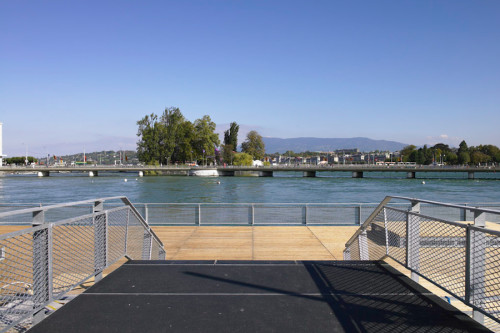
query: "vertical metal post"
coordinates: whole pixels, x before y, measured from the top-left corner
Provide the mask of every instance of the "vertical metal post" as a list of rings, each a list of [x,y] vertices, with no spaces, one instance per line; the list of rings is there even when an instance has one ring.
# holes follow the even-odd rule
[[[142,260],[149,260],[151,259],[152,245],[152,236],[149,230],[145,228],[144,230],[143,239],[143,243]]]
[[[107,258],[107,221],[108,219],[107,212],[97,211],[93,213],[94,239],[94,265],[95,283],[101,280],[103,276],[102,273],[106,266]]]
[[[419,282],[419,275],[412,270],[420,271],[420,222],[417,216],[410,213],[420,213],[420,202],[416,201],[411,201],[411,207],[410,212],[406,214],[408,230],[407,235],[407,252],[408,258],[407,263],[408,267],[412,268],[411,277],[415,282]]]
[[[255,207],[253,203],[251,206],[251,225],[254,225],[255,223]]]
[[[303,224],[306,225],[307,225],[308,221],[308,208],[307,203],[303,208]]]
[[[146,222],[149,224],[149,215],[148,204],[145,204],[145,217],[144,217]]]
[[[473,259],[472,257],[471,244],[472,241],[471,236],[472,232],[470,226],[471,225],[467,225],[466,230],[466,240],[465,255],[466,253],[465,260],[465,302],[470,304],[471,300],[471,279],[472,281],[471,268],[472,264],[471,263]]]
[[[386,254],[387,255],[389,255],[389,235],[388,231],[387,214],[385,206],[383,209],[384,226],[385,236]]]
[[[33,310],[33,324],[36,324],[45,318],[45,312],[43,306],[49,302],[52,298],[52,229],[52,225],[49,224],[44,228],[34,232],[33,235],[33,303],[34,301]],[[38,226],[46,224],[44,217],[44,210],[34,211],[32,217],[32,226]]]
[[[348,247],[344,250],[343,255],[343,259],[344,261],[351,260],[350,253],[350,248]]]
[[[367,232],[368,231],[364,230],[359,234],[358,239],[359,247],[360,259],[361,260],[369,260],[368,244],[367,239]]]
[[[124,249],[124,253],[127,257],[128,255],[128,234],[129,230],[128,228],[130,219],[131,209],[132,208],[128,207],[127,212],[126,222],[125,227],[125,236]]]
[[[466,210],[465,208],[461,208],[460,211],[460,221],[466,221]],[[465,207],[468,204],[464,204]]]
[[[469,277],[470,288],[470,302],[475,306],[482,309],[486,297],[485,293],[486,277],[486,261],[487,241],[487,237],[485,233],[472,229],[470,232],[470,270]],[[486,221],[486,213],[478,211],[474,211],[474,227],[484,228]],[[484,323],[484,315],[481,311],[473,310],[473,318],[477,321],[482,324]]]
[[[357,225],[361,225],[361,207],[359,206],[355,206],[357,207],[354,207],[355,222]]]
[[[196,223],[199,227],[201,224],[201,206],[202,205],[198,204],[197,215],[197,223]]]

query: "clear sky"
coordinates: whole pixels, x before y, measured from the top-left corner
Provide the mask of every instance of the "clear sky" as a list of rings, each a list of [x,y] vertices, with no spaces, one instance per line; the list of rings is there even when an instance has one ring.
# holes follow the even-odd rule
[[[234,120],[244,129],[257,129],[264,137],[363,137],[392,140],[418,145],[442,142],[455,146],[464,138],[469,145],[500,144],[500,1],[425,1],[421,0],[311,1],[206,1],[0,1],[0,120],[3,124],[4,153],[10,156],[23,154],[27,147],[30,155],[38,156],[100,150],[135,149],[137,120],[150,113],[161,114],[165,107],[177,106],[191,122],[208,113],[221,132]]]

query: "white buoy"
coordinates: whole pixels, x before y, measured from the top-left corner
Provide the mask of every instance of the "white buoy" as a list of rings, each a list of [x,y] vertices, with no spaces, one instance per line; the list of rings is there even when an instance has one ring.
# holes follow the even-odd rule
[[[124,182],[127,182],[129,180],[125,179],[124,178]]]
[[[422,181],[422,184],[425,184],[425,181]]]
[[[217,181],[217,184],[220,184],[220,181]]]

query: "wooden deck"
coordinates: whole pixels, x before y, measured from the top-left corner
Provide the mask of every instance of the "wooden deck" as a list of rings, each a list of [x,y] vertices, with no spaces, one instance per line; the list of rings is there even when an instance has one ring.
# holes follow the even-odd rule
[[[171,260],[342,260],[342,253],[346,242],[358,228],[341,226],[332,227],[284,226],[261,226],[257,227],[247,226],[233,226],[229,227],[219,226],[202,226],[200,227],[152,227],[155,232],[165,245],[166,251],[166,259]]]

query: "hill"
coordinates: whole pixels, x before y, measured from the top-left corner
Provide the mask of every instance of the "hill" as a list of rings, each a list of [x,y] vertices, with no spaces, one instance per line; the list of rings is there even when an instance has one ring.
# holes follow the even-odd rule
[[[289,150],[294,152],[317,151],[331,151],[341,149],[352,149],[357,148],[361,151],[367,152],[376,150],[383,151],[397,151],[408,145],[400,142],[381,140],[375,140],[363,137],[347,138],[323,138],[305,137],[284,139],[280,138],[264,137],[265,148],[266,152],[271,154],[276,152],[283,153]]]

